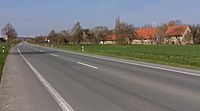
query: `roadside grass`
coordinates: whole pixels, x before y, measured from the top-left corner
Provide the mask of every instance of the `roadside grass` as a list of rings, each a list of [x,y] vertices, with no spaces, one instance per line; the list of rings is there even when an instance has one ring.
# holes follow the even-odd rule
[[[196,69],[200,70],[200,45],[183,46],[167,45],[60,45],[58,46],[54,46],[54,48],[56,48],[73,51],[81,52],[81,47],[84,46],[85,52],[83,53],[87,53],[94,54],[108,56],[120,58],[133,60],[147,62],[160,64],[179,67],[185,68]]]
[[[3,69],[5,62],[7,56],[10,48],[10,46],[4,43],[0,43],[0,80],[1,82],[1,78],[3,71]],[[5,50],[4,54],[3,52],[3,47],[6,47],[4,48]]]

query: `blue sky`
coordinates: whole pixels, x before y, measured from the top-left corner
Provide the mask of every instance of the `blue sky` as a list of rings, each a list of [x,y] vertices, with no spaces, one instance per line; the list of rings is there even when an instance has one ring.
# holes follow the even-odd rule
[[[86,28],[90,28],[94,27],[98,25],[104,25],[110,28],[114,27],[116,17],[120,16],[122,20],[135,25],[138,26],[145,24],[159,24],[164,23],[170,20],[178,19],[182,20],[186,24],[200,24],[200,7],[200,0],[0,0],[0,29],[2,29],[5,24],[9,22],[14,25],[19,35],[36,35],[47,34],[51,30],[55,29],[57,31],[66,30],[72,27],[76,21],[80,21],[82,26]]]

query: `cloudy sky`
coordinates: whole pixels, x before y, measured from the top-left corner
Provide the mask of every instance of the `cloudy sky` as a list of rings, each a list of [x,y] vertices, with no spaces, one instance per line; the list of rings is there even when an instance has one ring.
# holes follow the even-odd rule
[[[116,17],[120,16],[122,20],[137,25],[135,26],[140,26],[144,24],[150,24],[157,25],[166,22],[170,20],[180,19],[187,24],[200,24],[200,0],[0,0],[0,30],[4,27],[5,24],[9,22],[14,25],[19,35],[23,36],[28,35],[43,35],[47,34],[50,30],[54,30],[58,31],[70,29],[76,21],[80,21],[82,26],[86,28],[91,28],[98,25],[104,25],[110,28],[114,26]]]

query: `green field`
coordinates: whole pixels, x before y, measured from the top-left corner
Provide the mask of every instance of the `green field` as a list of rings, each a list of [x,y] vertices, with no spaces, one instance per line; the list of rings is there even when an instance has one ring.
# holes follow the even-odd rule
[[[6,58],[10,48],[8,45],[0,43],[0,80],[1,82],[1,78],[2,74],[5,61]],[[2,51],[4,45],[5,49],[5,52],[3,53]]]
[[[125,46],[117,45],[61,45],[57,46],[53,46],[57,48],[69,50],[81,52],[81,47],[84,46],[85,48],[85,53],[90,53],[99,55],[103,55],[121,58],[125,59],[129,59],[133,60],[142,61],[148,62],[161,64],[180,67],[196,69],[200,69],[200,45],[186,46],[181,46],[161,45],[123,45]]]

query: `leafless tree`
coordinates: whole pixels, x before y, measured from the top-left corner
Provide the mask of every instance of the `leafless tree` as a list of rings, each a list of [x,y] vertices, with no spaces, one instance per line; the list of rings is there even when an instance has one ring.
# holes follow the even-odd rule
[[[192,32],[187,32],[186,36],[185,34],[185,39],[182,39],[185,41],[182,41],[186,44],[191,44],[192,42],[191,41],[193,40],[193,36]]]
[[[63,42],[66,46],[70,41],[70,37],[71,37],[69,29],[68,31],[62,31],[61,33],[63,41]]]
[[[194,44],[200,44],[200,24],[198,25],[191,25],[190,28],[192,32],[192,35],[194,40]]]
[[[131,24],[125,23],[121,22],[123,23],[119,22],[121,23],[117,23],[115,27],[115,33],[118,37],[120,45],[121,44],[131,44],[133,40],[136,36],[136,30],[135,26]]]
[[[180,20],[171,20],[168,22],[168,26],[178,26],[183,25],[183,22]]]
[[[153,28],[154,26],[150,24],[146,24],[141,27],[142,28]]]
[[[79,44],[82,40],[83,42],[83,35],[82,28],[80,24],[80,22],[77,22],[72,29],[72,42],[75,44]]]
[[[31,43],[38,44],[44,44],[45,42],[45,38],[47,37],[43,36],[37,36],[39,37],[35,37],[34,40],[33,39]]]
[[[55,30],[52,30],[48,35],[48,37],[50,41],[51,44],[55,44],[55,43],[56,39],[55,41],[56,35],[56,34]]]
[[[164,40],[165,35],[168,27],[168,24],[162,24],[156,28],[160,29],[159,30],[159,31],[156,36],[156,40],[157,44],[161,44]]]
[[[49,33],[48,38],[50,41],[50,43],[56,45],[65,44],[65,45],[69,43],[70,39],[71,36],[69,31],[66,31],[56,32],[53,30]]]
[[[1,32],[2,34],[2,35],[6,36],[7,39],[10,44],[12,44],[15,38],[16,40],[17,36],[17,33],[14,27],[9,23],[7,24],[6,24],[4,28],[3,28]]]
[[[132,44],[132,42],[136,37],[137,35],[136,31],[136,27],[134,25],[130,24],[126,23],[128,24],[125,24],[124,29],[125,34],[128,38],[129,44]]]
[[[105,41],[105,37],[109,34],[109,30],[108,27],[104,26],[98,26],[92,29],[93,37],[96,43],[99,43],[101,41]]]

